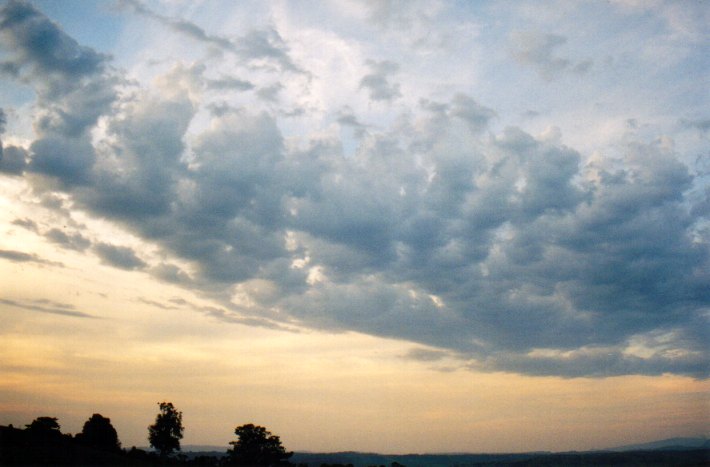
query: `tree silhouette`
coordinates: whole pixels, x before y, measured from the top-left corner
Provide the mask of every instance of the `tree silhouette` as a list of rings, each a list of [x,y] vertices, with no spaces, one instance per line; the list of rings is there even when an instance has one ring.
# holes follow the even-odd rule
[[[38,417],[30,424],[25,426],[32,442],[41,445],[58,443],[61,439],[62,435],[60,431],[60,426],[56,417]]]
[[[287,465],[286,459],[290,458],[294,454],[291,452],[286,452],[278,436],[273,435],[263,427],[250,424],[245,424],[234,429],[239,440],[228,443],[233,445],[233,449],[228,451],[229,457],[229,463],[232,465],[255,466],[264,466]]]
[[[60,426],[56,417],[38,417],[25,427],[32,432],[41,433],[60,433]]]
[[[182,412],[177,411],[171,402],[163,402],[158,404],[160,408],[160,413],[156,416],[156,420],[154,424],[149,426],[149,441],[151,446],[159,451],[162,456],[170,455],[174,450],[180,451],[180,440],[183,436],[184,429],[182,425]]]
[[[109,451],[118,451],[120,448],[120,444],[116,430],[111,424],[110,419],[98,414],[94,414],[84,423],[82,432],[74,436],[78,442],[97,449]]]

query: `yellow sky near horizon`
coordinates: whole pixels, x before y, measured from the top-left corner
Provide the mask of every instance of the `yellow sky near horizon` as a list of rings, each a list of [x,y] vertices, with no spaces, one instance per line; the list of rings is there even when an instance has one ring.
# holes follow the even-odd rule
[[[39,416],[57,416],[64,432],[76,433],[93,412],[110,417],[125,447],[146,445],[147,427],[155,417],[158,401],[171,400],[184,414],[185,444],[225,445],[234,438],[233,428],[244,423],[259,423],[280,436],[288,449],[319,451],[364,450],[389,453],[430,452],[495,452],[541,450],[583,450],[678,436],[695,436],[706,432],[710,390],[709,382],[675,375],[596,378],[535,377],[503,373],[483,373],[466,369],[457,361],[418,362],[404,357],[414,344],[353,333],[287,332],[220,322],[188,307],[161,308],[156,305],[181,296],[196,303],[200,300],[174,287],[151,280],[135,281],[132,274],[95,264],[80,266],[87,259],[57,250],[64,268],[0,260],[3,329],[0,341],[0,423],[20,426]],[[73,303],[79,311],[97,316],[93,319],[47,313],[15,306],[40,296],[49,302]],[[72,268],[73,274],[86,274],[85,280],[66,280],[65,269]],[[145,303],[137,297],[153,296],[156,303]],[[32,280],[40,272],[43,284]]]

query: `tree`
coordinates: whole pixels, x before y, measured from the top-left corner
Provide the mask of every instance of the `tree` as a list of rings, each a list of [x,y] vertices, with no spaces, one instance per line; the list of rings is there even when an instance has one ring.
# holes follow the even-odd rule
[[[159,451],[162,456],[170,455],[174,450],[180,451],[180,440],[183,436],[184,429],[182,425],[182,412],[177,411],[171,402],[163,402],[158,404],[160,408],[160,413],[156,416],[156,420],[154,424],[149,426],[149,441],[151,446]]]
[[[33,443],[40,444],[54,444],[59,443],[62,437],[59,424],[56,417],[38,417],[25,427]]]
[[[234,430],[239,440],[230,442],[233,447],[228,453],[231,465],[260,466],[266,466],[283,465],[287,464],[286,459],[290,458],[293,454],[292,452],[286,452],[278,436],[273,435],[263,427],[251,424],[247,424],[238,427]]]
[[[94,414],[84,423],[82,432],[76,435],[77,442],[102,450],[111,451],[116,451],[120,449],[120,444],[116,430],[112,425],[109,418],[104,417],[99,414]]]

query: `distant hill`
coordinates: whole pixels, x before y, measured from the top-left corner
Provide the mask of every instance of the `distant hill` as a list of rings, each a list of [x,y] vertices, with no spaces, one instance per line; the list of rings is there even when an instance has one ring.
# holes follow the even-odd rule
[[[318,467],[324,464],[360,467],[377,466],[391,466],[394,462],[409,467],[436,467],[533,466],[566,466],[587,465],[604,466],[608,465],[621,466],[681,466],[710,464],[710,440],[703,437],[696,438],[672,438],[639,444],[619,446],[602,450],[582,452],[543,452],[484,454],[461,453],[453,454],[386,454],[355,452],[318,453],[314,452],[295,452],[290,461],[296,465],[300,464],[312,467]],[[181,450],[190,459],[200,456],[223,457],[230,446],[200,445],[184,445]]]
[[[350,452],[328,453],[310,453],[296,452],[290,460],[294,464],[305,464],[311,467],[316,467],[324,464],[337,465],[351,465],[356,467],[379,466],[390,466],[394,463],[398,463],[407,467],[437,467],[498,465],[512,464],[532,460],[537,454],[528,453],[522,454],[418,454],[388,455],[372,453]]]
[[[349,452],[324,454],[308,453],[295,453],[291,460],[293,464],[317,467],[327,464],[331,465],[361,467],[402,465],[408,467],[571,467],[579,466],[612,467],[685,467],[710,465],[710,449],[696,448],[687,448],[687,450],[650,450],[615,452],[608,451],[586,452],[551,453],[487,454],[435,454],[413,455],[386,455]]]
[[[648,450],[678,450],[689,449],[710,448],[710,440],[704,437],[690,438],[677,437],[640,444],[626,445],[606,449],[606,450],[619,452]]]

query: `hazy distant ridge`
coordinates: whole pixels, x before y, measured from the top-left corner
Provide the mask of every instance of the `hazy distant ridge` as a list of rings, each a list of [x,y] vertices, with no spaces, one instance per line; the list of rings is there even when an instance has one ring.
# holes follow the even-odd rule
[[[621,452],[625,451],[642,450],[673,449],[685,449],[710,448],[710,439],[703,437],[676,437],[651,442],[618,446],[589,451],[617,451]],[[186,445],[182,447],[182,452],[209,452],[226,453],[230,446],[203,445]],[[301,455],[349,455],[391,457],[401,457],[406,455],[388,455],[372,453],[353,452],[349,451],[348,452],[328,453],[302,452],[296,454]],[[422,454],[418,456],[449,456],[452,457],[460,455],[469,455],[472,453],[466,453],[446,454],[439,453],[435,454]],[[520,454],[539,454],[539,452],[532,453],[517,453]],[[408,456],[417,456],[412,454]],[[504,454],[495,454],[498,455],[506,455]],[[485,455],[491,455],[487,453]]]
[[[710,440],[704,437],[697,437],[691,438],[678,437],[645,443],[620,446],[606,449],[610,451],[633,451],[638,450],[681,449],[710,448]]]

